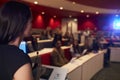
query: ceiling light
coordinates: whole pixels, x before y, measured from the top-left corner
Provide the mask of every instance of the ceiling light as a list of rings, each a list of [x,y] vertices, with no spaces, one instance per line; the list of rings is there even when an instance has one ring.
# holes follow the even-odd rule
[[[63,7],[58,8],[61,10],[63,10]]]
[[[72,2],[72,4],[76,4],[76,2]]]
[[[38,4],[38,2],[36,1],[34,1],[34,4]]]
[[[87,18],[91,17],[89,16],[91,15],[86,15]]]
[[[52,16],[55,18],[56,18],[56,16]]]
[[[84,13],[84,10],[79,11],[82,13]]]
[[[73,15],[69,15],[69,18],[73,17],[71,16]]]
[[[74,20],[75,21],[77,21],[76,17]]]
[[[40,13],[43,14],[45,14],[45,12]]]
[[[96,10],[96,14],[99,14],[98,10],[97,12]]]

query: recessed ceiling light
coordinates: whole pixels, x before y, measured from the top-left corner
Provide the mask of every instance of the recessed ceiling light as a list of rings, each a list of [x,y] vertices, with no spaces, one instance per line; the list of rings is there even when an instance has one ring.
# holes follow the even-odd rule
[[[63,10],[63,7],[58,8],[61,10]]]
[[[76,4],[76,2],[72,2],[72,4]]]
[[[89,16],[91,15],[86,15],[87,18],[91,17]]]
[[[53,17],[56,18],[55,14]]]
[[[45,14],[45,12],[41,12],[41,14]]]
[[[96,10],[96,14],[99,14],[98,10],[97,12]]]
[[[71,16],[73,15],[69,15],[69,18],[73,17]]]
[[[84,10],[79,11],[82,13],[84,13]]]
[[[36,1],[34,1],[34,4],[38,4],[38,2]]]
[[[75,21],[77,21],[76,17],[74,20]]]

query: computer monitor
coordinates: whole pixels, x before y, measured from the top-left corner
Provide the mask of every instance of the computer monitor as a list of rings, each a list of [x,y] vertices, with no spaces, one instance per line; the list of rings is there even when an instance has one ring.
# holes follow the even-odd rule
[[[19,46],[20,49],[24,51],[24,53],[28,53],[27,52],[26,42],[24,41],[22,41]]]

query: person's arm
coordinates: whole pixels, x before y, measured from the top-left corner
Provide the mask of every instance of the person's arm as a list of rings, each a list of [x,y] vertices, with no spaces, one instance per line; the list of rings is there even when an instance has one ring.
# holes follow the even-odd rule
[[[28,64],[25,64],[22,66],[15,72],[13,80],[33,80],[32,69],[30,63],[26,63]]]

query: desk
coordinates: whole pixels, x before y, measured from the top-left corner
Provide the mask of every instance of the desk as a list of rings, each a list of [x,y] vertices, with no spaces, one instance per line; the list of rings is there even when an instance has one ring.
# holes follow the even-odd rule
[[[38,49],[40,50],[44,48],[52,48],[53,47],[52,42],[53,42],[53,38],[45,40],[37,40],[38,44]],[[27,41],[28,46],[30,50],[30,51],[34,51],[32,47],[31,41]],[[67,39],[62,39],[63,43],[63,47],[64,45],[67,41]]]
[[[45,48],[38,51],[39,54],[37,55],[40,55],[50,53],[52,52],[53,48]],[[37,56],[36,53],[38,52],[36,51],[32,52],[27,54],[31,57],[29,58],[33,58]],[[64,49],[68,49],[72,46],[63,46],[60,48]]]
[[[111,51],[110,56],[110,61],[113,62],[120,62],[120,47],[110,47]]]
[[[96,53],[90,53],[84,56],[77,59],[71,63],[69,63],[61,67],[62,68],[68,69],[68,79],[73,80],[89,80],[99,71],[103,68],[103,59],[104,53],[103,52],[99,52],[99,53],[94,54]]]
[[[49,55],[47,55],[47,58],[51,58],[50,57],[50,53],[53,51],[53,48],[45,48],[38,51],[38,56],[42,56],[43,55],[49,54]],[[30,57],[33,63],[34,62],[35,62],[37,55],[37,51],[33,51],[35,52],[28,53],[28,54]],[[71,46],[62,46],[61,48],[64,50],[70,49]],[[69,53],[67,53],[67,54],[71,54]],[[69,57],[68,56],[68,58],[69,58]],[[50,61],[49,60],[49,62],[50,62]],[[66,53],[65,53],[65,54],[66,54]]]
[[[106,52],[102,51],[97,52],[99,53],[90,53],[83,56],[71,62],[70,62],[67,64],[61,67],[62,68],[67,69],[67,75],[70,80],[89,80],[99,71],[103,68],[103,61],[104,53]],[[52,52],[53,48],[45,48],[41,50],[40,50],[38,55],[48,54]],[[33,52],[28,54],[31,58],[35,58],[36,56],[36,52]],[[62,46],[62,49],[68,49],[71,47],[69,46]]]
[[[52,48],[52,40],[54,39],[49,39],[47,40],[37,40],[38,44],[38,49],[40,50],[44,48]],[[29,47],[31,53],[31,51],[35,51],[33,49],[32,43],[31,45],[31,41],[27,41],[28,49]]]

